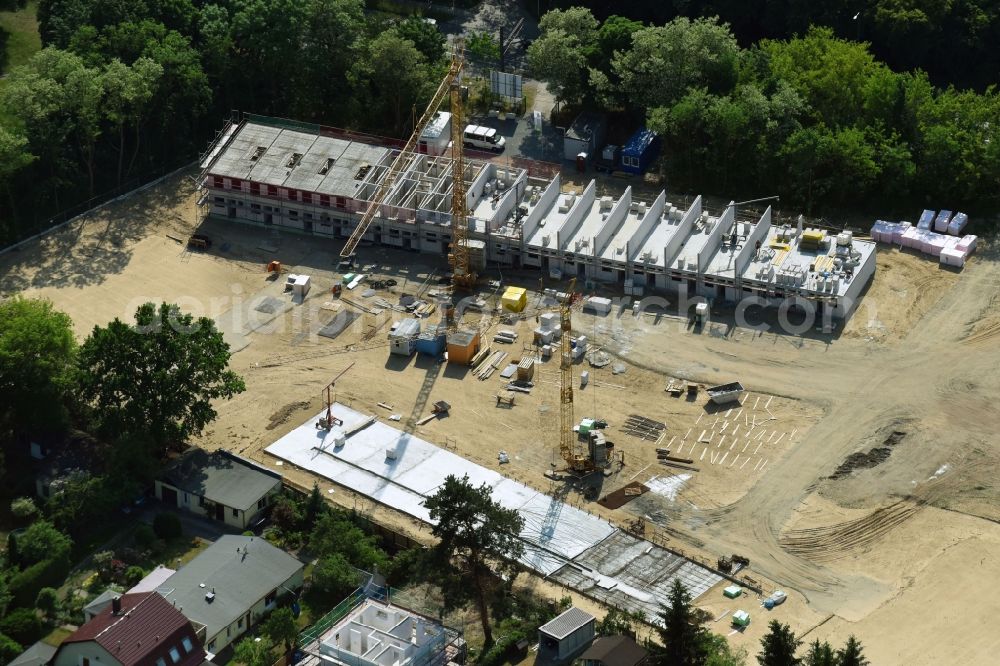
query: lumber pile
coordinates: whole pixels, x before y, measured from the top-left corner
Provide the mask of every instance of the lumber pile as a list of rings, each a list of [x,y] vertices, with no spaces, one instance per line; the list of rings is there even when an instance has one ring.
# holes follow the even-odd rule
[[[479,367],[473,373],[476,377],[482,381],[486,380],[495,372],[508,356],[508,353],[503,351],[496,351]]]

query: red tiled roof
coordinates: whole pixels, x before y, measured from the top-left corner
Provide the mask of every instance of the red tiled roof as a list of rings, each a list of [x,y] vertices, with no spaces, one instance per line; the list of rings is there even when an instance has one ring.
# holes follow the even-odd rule
[[[156,666],[157,659],[162,658],[167,666],[197,666],[205,660],[205,652],[190,622],[183,614],[156,592],[126,594],[121,597],[121,611],[116,615],[111,605],[67,638],[64,643],[95,641],[124,666]],[[189,638],[193,647],[190,653],[185,652],[182,642],[183,637]],[[171,648],[176,648],[180,658],[176,663],[169,654]]]

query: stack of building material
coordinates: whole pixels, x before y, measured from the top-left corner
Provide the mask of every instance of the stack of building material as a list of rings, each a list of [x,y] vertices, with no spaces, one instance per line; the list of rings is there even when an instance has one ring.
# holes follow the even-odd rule
[[[517,366],[517,379],[520,381],[532,381],[534,374],[534,369],[535,361],[534,357],[527,356],[522,358]]]
[[[560,324],[558,314],[549,312],[551,313],[545,313],[539,316],[539,325],[534,331],[534,343],[540,345],[545,345],[550,344],[553,340],[559,336],[559,328]]]
[[[511,312],[519,312],[523,311],[527,303],[527,292],[525,288],[511,286],[507,288],[501,298],[501,303],[504,310]]]
[[[612,304],[611,300],[607,298],[592,296],[587,299],[584,304],[584,310],[588,310],[600,315],[605,315],[611,313]]]
[[[964,213],[960,212],[955,214],[947,228],[948,235],[956,236],[960,235],[964,229],[968,221],[968,216]]]
[[[921,230],[930,230],[933,224],[935,213],[933,210],[923,210],[916,227]]]
[[[910,222],[889,222],[881,220],[877,220],[871,230],[872,239],[877,242],[881,242],[899,244],[903,244],[903,237],[907,230],[913,228]]]
[[[941,210],[936,217],[934,224],[934,231],[938,233],[946,233],[951,220],[952,212],[948,210]]]
[[[977,237],[973,235],[967,235],[961,239],[953,238],[949,239],[950,243],[940,252],[939,259],[941,264],[957,267],[963,267],[965,262],[970,254],[974,251],[977,243]]]

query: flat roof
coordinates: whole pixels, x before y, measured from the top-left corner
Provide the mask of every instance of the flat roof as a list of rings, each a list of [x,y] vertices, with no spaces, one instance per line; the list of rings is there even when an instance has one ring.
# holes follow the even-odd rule
[[[845,296],[852,283],[846,280],[842,274],[832,266],[835,255],[836,234],[828,234],[828,246],[819,250],[804,249],[800,247],[798,240],[793,240],[787,251],[781,247],[774,247],[777,243],[777,238],[781,230],[781,226],[772,226],[762,244],[761,253],[750,260],[742,275],[743,280],[760,283],[777,283],[777,274],[783,270],[798,270],[807,276],[805,283],[795,288],[832,296]],[[875,242],[853,239],[851,249],[855,253],[859,267],[865,264],[875,251]],[[825,270],[840,278],[836,291],[819,291],[817,283],[818,275],[810,272],[810,266],[816,266],[817,271]],[[758,278],[758,273],[771,267],[770,276],[765,279]]]
[[[586,111],[578,115],[571,126],[566,133],[567,137],[578,140],[589,141],[595,130],[605,123],[605,115],[596,112]]]
[[[353,197],[363,178],[357,178],[362,166],[379,164],[391,152],[387,148],[291,129],[253,122],[246,122],[237,131],[231,140],[207,168],[207,173],[280,187],[286,187],[335,196]]]
[[[572,206],[565,212],[559,212],[559,208],[565,200],[565,198],[573,193],[560,192],[556,200],[543,217],[545,224],[537,226],[531,236],[525,239],[525,244],[547,249],[558,250],[556,243],[559,231],[563,225]],[[546,236],[550,236],[550,242],[546,246],[541,239]],[[579,198],[580,194],[575,194],[574,205]]]
[[[606,222],[605,216],[611,209],[602,212],[600,208],[600,200],[596,198],[589,210],[585,213],[582,221],[575,232],[568,238],[563,240],[563,245],[560,249],[564,251],[593,256],[595,251],[594,244],[595,237]],[[588,245],[582,246],[578,250],[574,247],[577,241],[586,241]]]
[[[736,245],[733,245],[731,241],[727,243],[724,238],[720,236],[720,242],[710,259],[705,273],[735,279],[736,275],[736,256],[742,248],[746,238],[756,227],[756,223],[744,221],[737,221],[731,231],[735,231]]]
[[[622,155],[639,156],[655,141],[657,134],[652,130],[645,128],[639,128],[627,141],[622,150]]]
[[[634,213],[630,210],[626,215],[619,227],[609,240],[600,257],[605,260],[611,260],[623,262],[627,261],[627,257],[625,248],[627,243],[635,234],[642,220],[643,214]],[[622,247],[622,252],[618,254],[617,249]]]
[[[452,116],[450,112],[437,111],[421,134],[421,138],[428,138],[432,139],[439,138],[442,133],[449,127],[449,123]]]
[[[660,218],[656,223],[647,237],[635,258],[635,262],[640,265],[642,255],[649,251],[656,259],[652,265],[668,268],[667,263],[674,257],[664,257],[663,252],[667,244],[678,232],[681,220],[671,220],[662,214]]]

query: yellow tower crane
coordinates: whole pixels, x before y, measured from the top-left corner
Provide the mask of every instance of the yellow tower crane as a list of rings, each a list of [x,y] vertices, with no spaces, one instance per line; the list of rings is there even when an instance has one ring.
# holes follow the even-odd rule
[[[450,99],[451,112],[452,190],[452,242],[449,260],[454,276],[454,284],[460,288],[471,288],[476,282],[478,277],[471,267],[468,239],[468,217],[464,176],[465,164],[463,152],[464,118],[463,92],[461,84],[461,75],[464,68],[464,42],[460,39],[455,39],[450,67],[423,114],[414,126],[413,132],[404,147],[397,155],[380,181],[361,218],[340,253],[343,258],[351,257],[401,175],[414,158],[420,137],[446,97]]]
[[[570,471],[578,473],[588,473],[596,468],[588,452],[580,446],[578,437],[574,431],[573,384],[571,338],[572,334],[571,308],[576,279],[570,281],[567,295],[560,308],[560,326],[561,330],[560,353],[560,452]]]
[[[471,266],[471,262],[468,233],[468,216],[464,175],[465,168],[464,153],[464,104],[459,75],[451,77],[450,100],[451,111],[452,189],[452,242],[449,261],[453,274],[453,285],[459,289],[470,290],[475,286],[478,276]],[[455,52],[453,62],[458,58],[460,74],[464,45],[460,38],[455,44]]]

